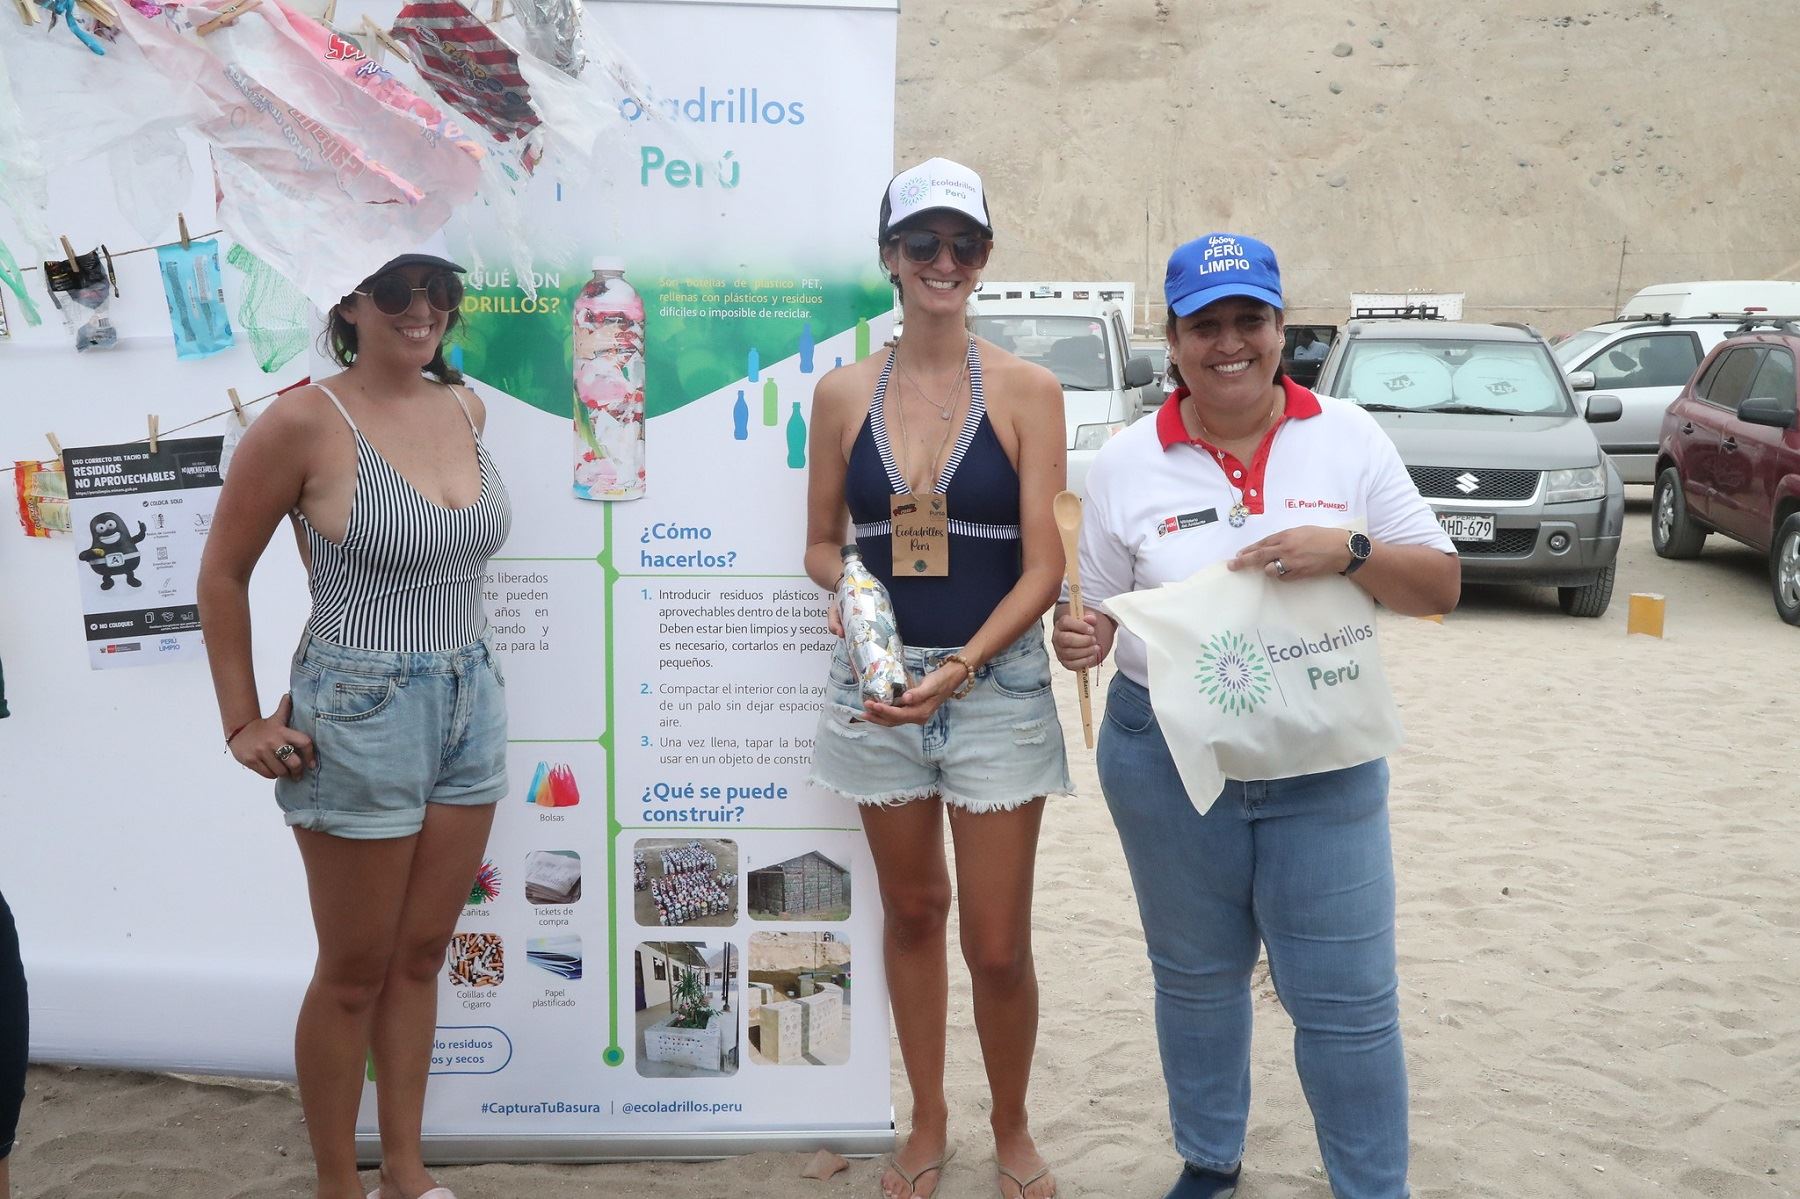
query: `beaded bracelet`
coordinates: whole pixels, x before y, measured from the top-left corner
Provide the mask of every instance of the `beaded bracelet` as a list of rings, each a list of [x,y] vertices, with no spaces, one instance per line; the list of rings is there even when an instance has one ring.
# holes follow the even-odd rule
[[[976,683],[976,670],[967,659],[957,653],[952,653],[944,656],[942,660],[946,662],[954,662],[965,668],[966,676],[964,683],[951,693],[951,698],[958,699],[967,697],[972,691]]]

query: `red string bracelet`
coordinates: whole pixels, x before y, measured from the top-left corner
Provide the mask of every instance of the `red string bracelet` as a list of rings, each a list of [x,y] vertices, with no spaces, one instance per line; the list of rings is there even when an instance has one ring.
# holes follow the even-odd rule
[[[228,749],[229,749],[234,738],[247,728],[249,723],[253,723],[255,721],[248,721],[239,725],[228,734],[225,739],[225,743]]]

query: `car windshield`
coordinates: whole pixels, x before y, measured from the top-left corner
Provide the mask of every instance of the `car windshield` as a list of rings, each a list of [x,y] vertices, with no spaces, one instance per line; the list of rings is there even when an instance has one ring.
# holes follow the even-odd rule
[[[1608,330],[1584,330],[1571,335],[1553,347],[1553,352],[1560,365],[1566,370],[1573,368],[1575,364],[1587,351],[1610,335]]]
[[[1065,389],[1079,391],[1109,390],[1115,374],[1111,348],[1101,319],[1079,316],[982,314],[973,318],[974,333],[1028,361],[1047,367]]]
[[[1331,393],[1379,411],[1489,412],[1512,415],[1565,415],[1573,412],[1553,360],[1540,343],[1434,339],[1411,340],[1391,339],[1355,341],[1349,346]]]

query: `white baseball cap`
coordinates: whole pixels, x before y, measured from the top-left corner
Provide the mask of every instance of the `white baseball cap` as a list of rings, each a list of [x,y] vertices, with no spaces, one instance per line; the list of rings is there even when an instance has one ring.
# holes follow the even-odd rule
[[[881,207],[879,237],[885,241],[893,227],[931,211],[951,211],[970,218],[991,238],[993,231],[980,176],[970,168],[942,157],[934,157],[895,176],[885,192]]]

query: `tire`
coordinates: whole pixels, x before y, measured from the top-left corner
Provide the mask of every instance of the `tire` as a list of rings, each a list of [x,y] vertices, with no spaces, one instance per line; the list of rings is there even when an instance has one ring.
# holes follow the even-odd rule
[[[1771,548],[1770,565],[1773,596],[1777,612],[1785,622],[1791,625],[1800,625],[1800,513],[1792,513],[1784,520],[1778,529]]]
[[[1685,498],[1678,469],[1672,466],[1662,470],[1655,483],[1651,529],[1653,547],[1658,556],[1668,559],[1691,559],[1699,555],[1707,537],[1707,530],[1695,523],[1686,513]]]
[[[1609,606],[1615,580],[1617,564],[1615,560],[1590,582],[1580,586],[1558,588],[1559,605],[1564,614],[1582,618],[1597,618],[1603,615]]]

